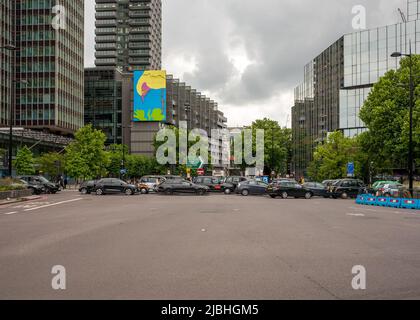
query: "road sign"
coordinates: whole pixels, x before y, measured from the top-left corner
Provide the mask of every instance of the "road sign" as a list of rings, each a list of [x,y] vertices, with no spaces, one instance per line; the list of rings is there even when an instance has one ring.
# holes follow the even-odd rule
[[[199,168],[198,170],[197,168],[197,174],[201,176],[203,176],[205,174],[205,170],[203,168]]]
[[[126,175],[127,173],[127,169],[121,169],[120,172],[121,175]]]
[[[350,177],[354,177],[355,171],[355,166],[353,162],[351,162],[347,164],[347,176]]]
[[[188,168],[195,169],[203,168],[204,164],[203,159],[200,157],[195,157],[195,158],[192,162],[188,157],[187,166]]]

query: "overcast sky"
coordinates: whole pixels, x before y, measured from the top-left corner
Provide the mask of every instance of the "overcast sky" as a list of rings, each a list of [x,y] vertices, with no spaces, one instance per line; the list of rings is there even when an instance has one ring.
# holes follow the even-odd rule
[[[163,0],[163,69],[201,91],[219,103],[220,108],[228,118],[230,126],[246,125],[258,118],[268,117],[279,121],[284,127],[293,104],[293,88],[303,80],[303,66],[344,34],[352,32],[353,6],[362,4],[366,8],[368,28],[399,22],[398,6],[406,12],[406,0],[227,0]],[[86,66],[94,66],[94,0],[86,0]]]

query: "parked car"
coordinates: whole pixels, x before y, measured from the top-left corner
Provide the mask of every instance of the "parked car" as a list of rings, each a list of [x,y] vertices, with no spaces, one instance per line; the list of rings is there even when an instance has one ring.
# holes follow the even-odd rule
[[[50,182],[49,180],[42,176],[38,176],[28,175],[27,176],[23,176],[17,177],[20,179],[25,181],[29,184],[34,185],[42,185],[44,189],[45,192],[48,193],[54,194],[60,191],[60,187],[58,184]]]
[[[251,180],[247,180],[249,181],[243,181],[238,184],[236,191],[236,193],[243,195],[241,196],[256,195],[261,195],[265,194],[268,186],[269,185],[261,181]]]
[[[324,185],[328,188],[334,184],[337,180],[325,180],[321,183]]]
[[[208,187],[210,192],[224,192],[225,194],[229,194],[231,193],[235,190],[235,186],[231,183],[225,183],[223,177],[199,176],[201,177],[197,177],[192,181],[196,184],[206,186]]]
[[[342,180],[337,180],[330,188],[328,192],[329,195],[336,199],[337,198],[347,199],[348,198],[355,198],[360,193],[364,193],[366,189],[366,185],[361,180],[353,179],[340,179]]]
[[[241,176],[229,176],[225,178],[224,181],[225,184],[229,184],[233,186],[233,190],[228,187],[225,189],[225,193],[231,193],[235,192],[237,188],[239,183],[245,182],[249,180],[245,177]]]
[[[276,184],[272,184],[267,188],[267,192],[271,198],[281,197],[286,200],[288,197],[303,198],[310,199],[315,195],[313,191],[303,186],[296,182],[288,181],[282,181]]]
[[[194,193],[200,195],[206,195],[209,190],[208,186],[199,185],[186,180],[176,179],[167,180],[158,185],[157,190],[159,193],[163,193],[169,195],[176,193]]]
[[[401,184],[396,182],[391,183],[379,184],[376,193],[377,196],[392,197],[399,197],[399,196],[404,190],[404,185]]]
[[[328,191],[328,187],[325,185],[321,183],[313,182],[308,182],[304,184],[303,183],[303,187],[307,189],[312,191],[313,195],[313,196],[317,196],[327,198],[329,198]]]
[[[139,180],[139,184],[138,188],[141,192],[142,193],[148,193],[151,191],[155,191],[156,187],[162,182],[164,178],[161,176],[144,176]]]
[[[394,184],[398,183],[397,181],[393,181],[389,180],[391,181],[376,181],[376,182],[372,184],[372,188],[374,192],[378,191],[378,189],[382,186],[386,184]]]
[[[111,178],[106,178],[98,181],[95,186],[94,190],[97,195],[112,194],[119,193],[123,193],[127,195],[133,195],[137,193],[137,188],[135,185],[129,184],[119,179]]]
[[[94,192],[95,187],[98,181],[96,180],[90,180],[82,183],[79,188],[79,192],[83,194],[90,194],[93,192]]]
[[[22,179],[20,179],[19,182],[23,184],[26,188],[31,190],[33,195],[39,195],[45,192],[45,189],[43,185],[39,183],[32,182],[28,182]]]

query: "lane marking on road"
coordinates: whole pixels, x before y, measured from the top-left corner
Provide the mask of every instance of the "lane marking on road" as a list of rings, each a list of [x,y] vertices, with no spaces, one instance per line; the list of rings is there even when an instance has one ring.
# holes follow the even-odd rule
[[[357,213],[359,214],[355,213],[347,213],[347,216],[363,217],[365,217],[365,214],[363,214]]]
[[[19,212],[16,211],[12,212],[4,213],[4,215],[12,215],[17,213]]]
[[[48,207],[55,206],[68,203],[79,201],[84,199],[82,198],[77,198],[75,199],[64,201],[59,202],[50,204],[37,207],[24,210],[25,212],[37,210]]]

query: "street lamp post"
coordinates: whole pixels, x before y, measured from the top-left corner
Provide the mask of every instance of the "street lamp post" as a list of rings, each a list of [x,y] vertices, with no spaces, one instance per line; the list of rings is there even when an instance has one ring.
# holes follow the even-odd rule
[[[413,57],[411,45],[411,41],[410,40],[409,50],[409,54],[405,54],[400,52],[395,52],[390,56],[397,58],[403,56],[409,57],[410,63],[409,62],[410,76],[409,83],[410,90],[409,123],[409,152],[408,156],[409,182],[409,190],[412,196],[414,195],[414,172],[413,137],[413,120],[414,98],[414,92],[413,69]]]
[[[12,177],[12,163],[13,141],[13,120],[15,105],[16,93],[16,79],[14,69],[12,72],[12,78],[11,99],[11,103],[9,115],[9,134],[8,157],[8,172],[10,177]],[[12,52],[12,68],[14,68],[16,63],[15,58],[15,52],[18,50],[16,46],[10,44],[0,47],[0,49],[4,49],[9,51]]]

